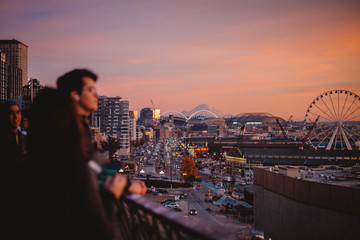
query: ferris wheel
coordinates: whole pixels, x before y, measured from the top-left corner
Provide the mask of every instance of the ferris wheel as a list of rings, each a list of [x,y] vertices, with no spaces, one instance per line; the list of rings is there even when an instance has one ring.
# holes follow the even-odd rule
[[[360,138],[360,97],[356,94],[350,91],[344,90],[331,90],[320,95],[313,100],[309,106],[305,115],[305,125],[308,131],[308,134],[304,142],[307,141],[310,145],[316,149],[322,148],[339,150],[343,150],[345,149],[350,150],[354,149],[355,145],[359,144]]]

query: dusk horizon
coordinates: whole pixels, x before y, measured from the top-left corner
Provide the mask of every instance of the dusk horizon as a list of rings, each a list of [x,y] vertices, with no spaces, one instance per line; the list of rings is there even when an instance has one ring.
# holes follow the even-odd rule
[[[98,87],[99,95],[118,96],[130,102],[130,109],[139,111],[145,107],[152,107],[152,103],[163,112],[170,111],[188,111],[200,104],[207,104],[226,113],[234,115],[246,112],[266,112],[287,119],[292,115],[294,120],[303,120],[307,109],[313,100],[325,92],[338,89],[360,94],[360,45],[360,1],[273,1],[205,1],[150,1],[74,1],[50,2],[42,0],[31,1],[15,0],[2,5],[0,9],[0,20],[7,23],[1,27],[0,39],[16,39],[29,47],[29,77],[36,78],[44,85],[55,86],[56,79],[66,72],[76,68],[88,68],[99,76]]]

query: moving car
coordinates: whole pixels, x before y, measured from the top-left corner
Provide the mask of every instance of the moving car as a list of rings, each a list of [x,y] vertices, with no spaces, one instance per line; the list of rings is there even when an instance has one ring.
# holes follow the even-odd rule
[[[190,209],[189,212],[190,215],[197,215],[197,210],[195,209]]]

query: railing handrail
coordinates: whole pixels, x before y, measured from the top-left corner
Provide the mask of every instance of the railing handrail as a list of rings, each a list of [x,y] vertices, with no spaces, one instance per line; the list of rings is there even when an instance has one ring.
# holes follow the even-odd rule
[[[191,236],[191,239],[217,240],[220,239],[235,239],[226,232],[222,231],[216,226],[210,225],[207,222],[206,224],[189,219],[185,220],[184,216],[170,209],[166,208],[159,204],[146,198],[136,194],[127,193],[122,196],[119,202],[119,207],[121,210],[123,203],[130,206],[142,211],[145,213],[150,214],[153,218],[157,219],[163,223],[170,226],[171,228],[176,229],[180,232],[186,233],[186,235]]]

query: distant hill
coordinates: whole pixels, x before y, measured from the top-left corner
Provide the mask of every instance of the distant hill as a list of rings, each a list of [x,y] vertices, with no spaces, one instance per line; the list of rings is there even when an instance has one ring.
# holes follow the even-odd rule
[[[207,104],[201,104],[197,106],[193,108],[193,109],[189,111],[185,111],[185,110],[180,113],[182,113],[188,117],[192,114],[198,111],[203,110],[207,110],[212,112],[218,116],[220,118],[224,118],[231,117],[231,114],[227,113],[223,113],[223,112],[219,110],[214,107],[210,106]]]

